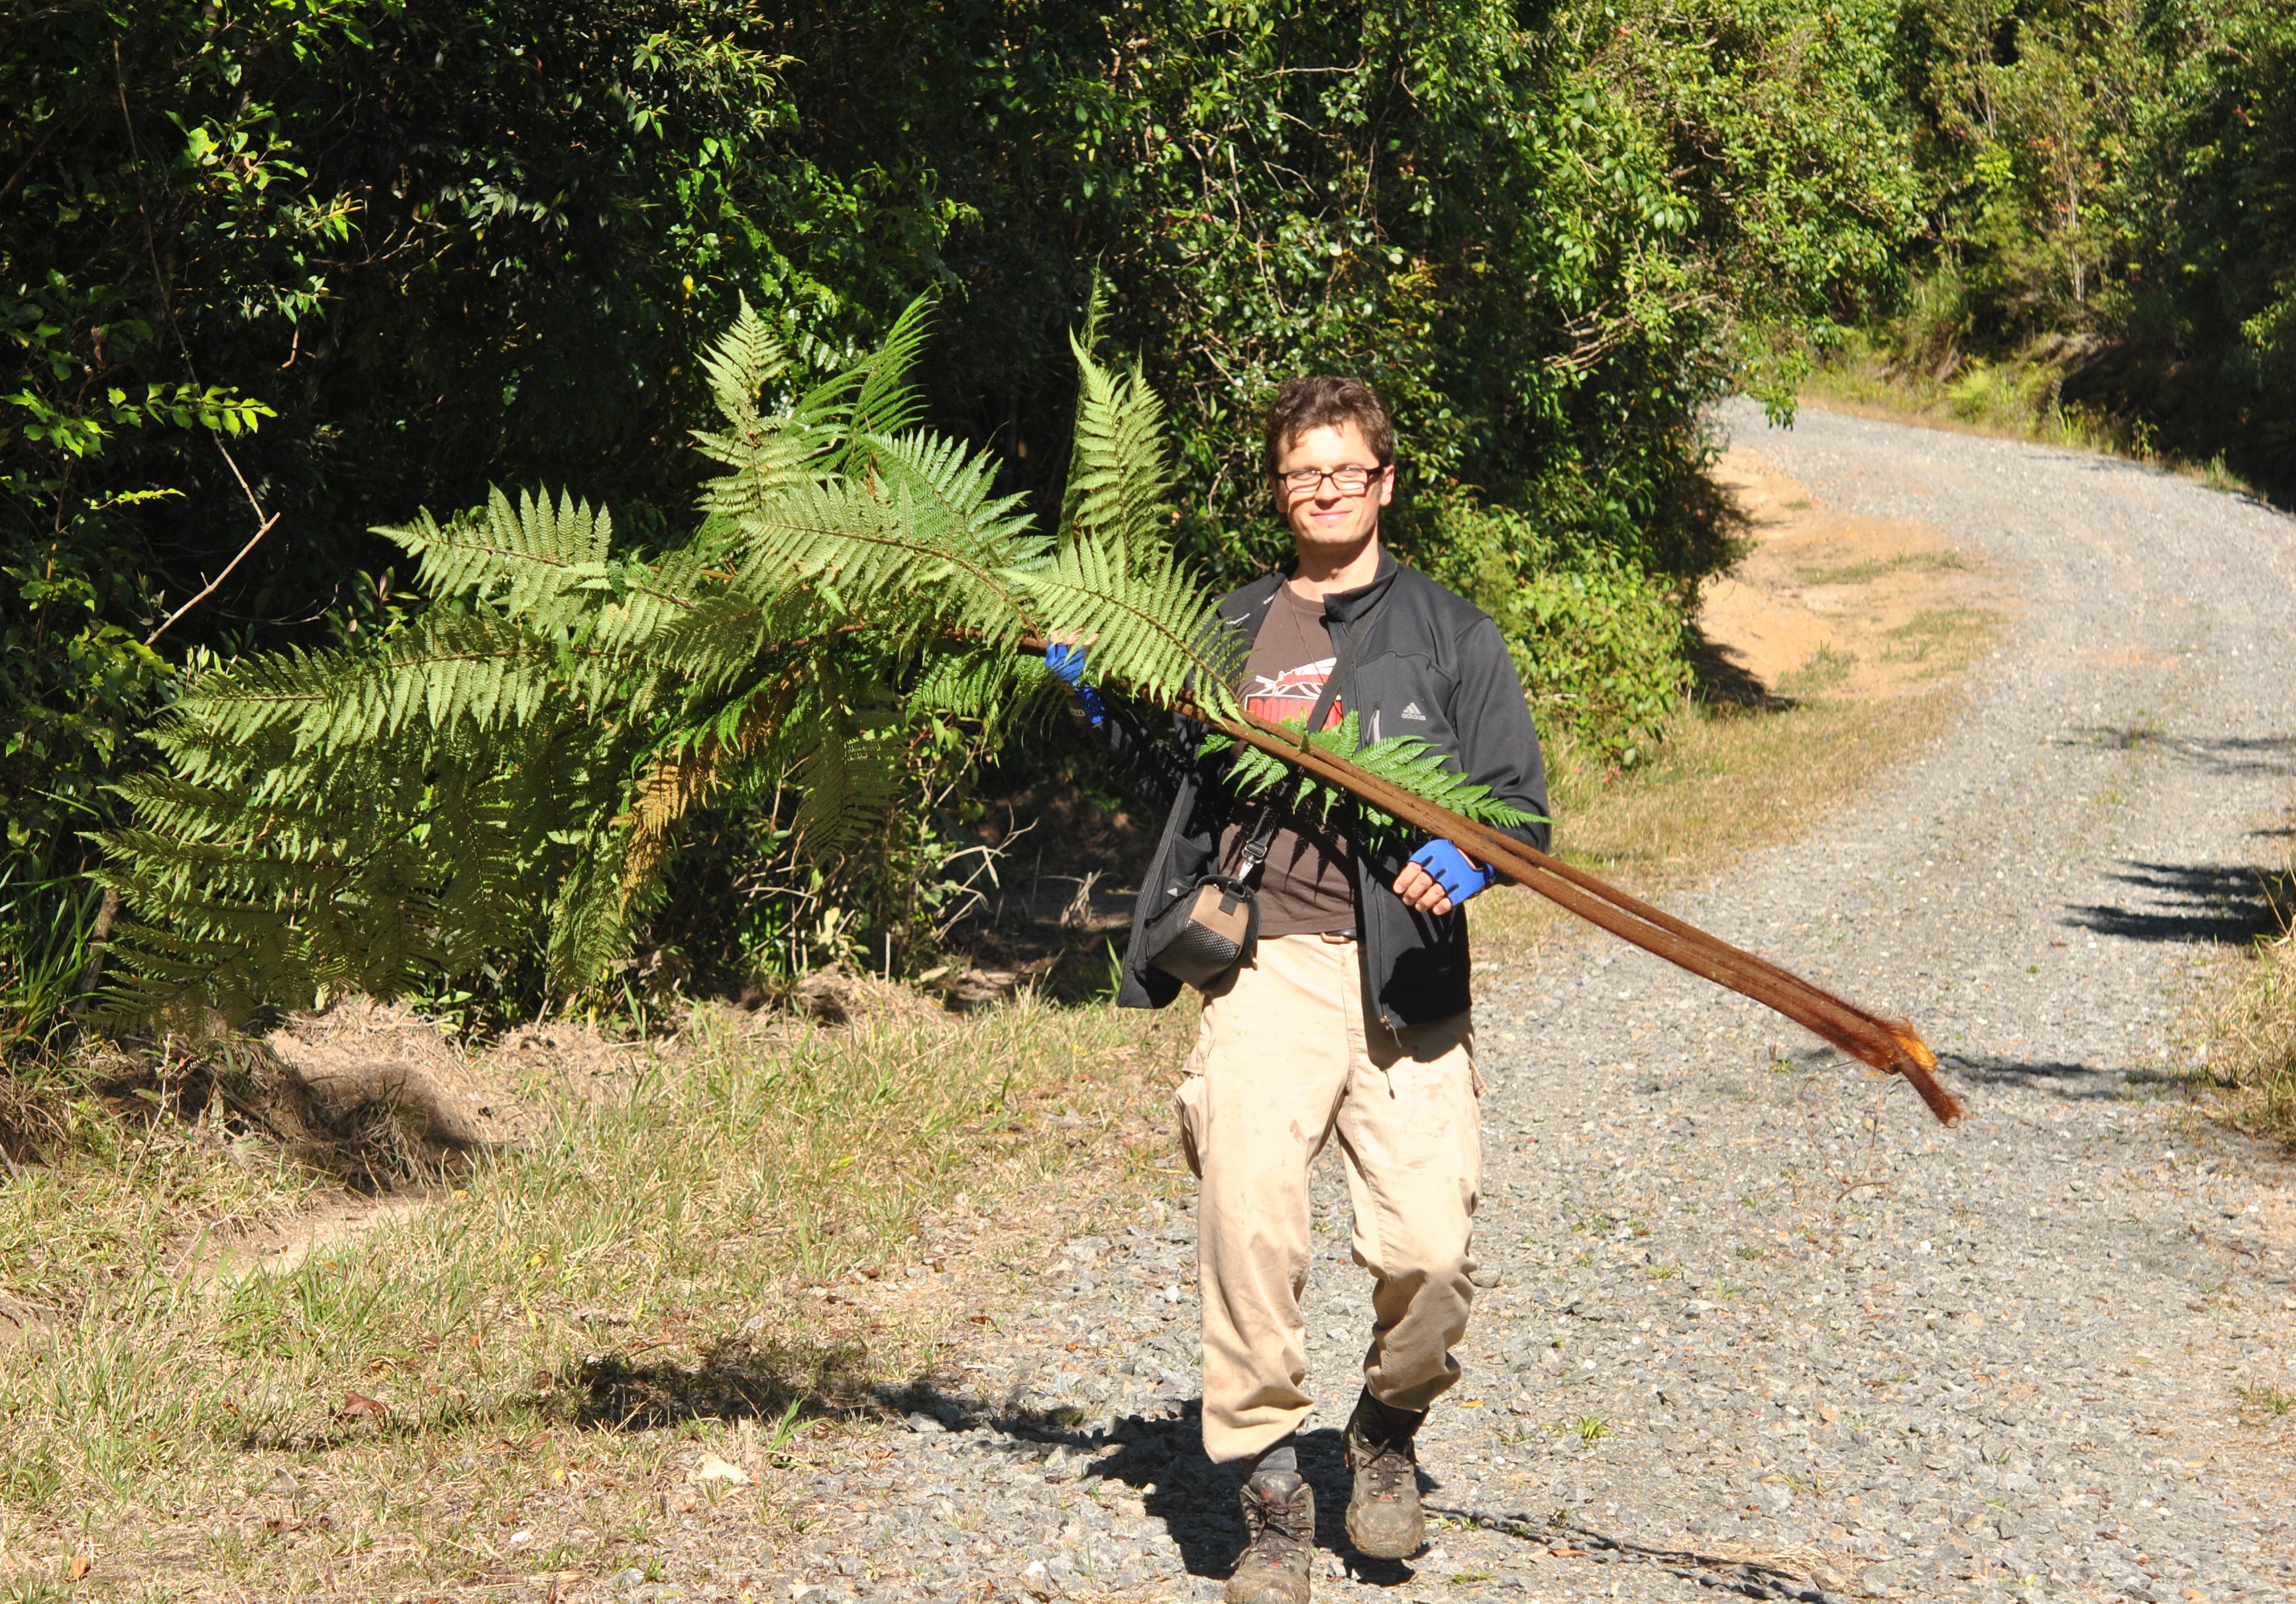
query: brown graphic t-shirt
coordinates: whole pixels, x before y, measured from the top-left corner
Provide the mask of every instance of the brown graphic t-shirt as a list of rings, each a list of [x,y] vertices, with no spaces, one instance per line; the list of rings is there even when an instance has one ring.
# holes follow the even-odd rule
[[[1284,827],[1275,834],[1259,880],[1259,933],[1264,935],[1335,932],[1355,927],[1356,920],[1348,843],[1330,829],[1311,824],[1305,833]],[[1277,588],[1246,664],[1242,686],[1244,703],[1252,713],[1275,722],[1304,720],[1313,711],[1336,663],[1320,600],[1300,599],[1286,584]],[[1232,870],[1259,811],[1249,802],[1223,834],[1220,862]],[[1324,724],[1328,728],[1341,722],[1346,711],[1335,698]]]

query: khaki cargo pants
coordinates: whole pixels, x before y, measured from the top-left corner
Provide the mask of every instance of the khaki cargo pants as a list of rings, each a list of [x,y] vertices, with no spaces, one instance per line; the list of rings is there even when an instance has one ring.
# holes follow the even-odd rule
[[[1344,1154],[1354,1219],[1353,1259],[1376,1278],[1364,1383],[1375,1398],[1400,1410],[1423,1411],[1461,1374],[1451,1351],[1465,1329],[1472,1292],[1472,1228],[1481,1175],[1478,1093],[1468,1015],[1393,1034],[1365,1008],[1357,943],[1302,934],[1260,940],[1253,961],[1207,995],[1198,1039],[1176,1100],[1183,1151],[1201,1183],[1199,1206],[1205,1446],[1216,1462],[1250,1458],[1301,1426],[1315,1404],[1306,1392],[1304,1296],[1311,1257],[1308,1171],[1335,1134]]]

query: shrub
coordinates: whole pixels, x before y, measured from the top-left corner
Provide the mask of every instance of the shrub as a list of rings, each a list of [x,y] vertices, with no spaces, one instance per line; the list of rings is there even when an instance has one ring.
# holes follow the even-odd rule
[[[1435,574],[1483,608],[1498,623],[1546,733],[1565,735],[1611,767],[1628,768],[1645,760],[1688,682],[1688,643],[1682,584],[1653,574],[1607,546],[1565,548],[1519,511],[1453,498],[1436,508],[1431,533],[1422,535]]]

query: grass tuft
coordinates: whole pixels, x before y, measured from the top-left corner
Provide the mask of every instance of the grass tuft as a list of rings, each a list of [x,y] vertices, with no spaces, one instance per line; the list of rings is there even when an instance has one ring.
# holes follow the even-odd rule
[[[2219,1090],[2217,1109],[2231,1124],[2255,1135],[2296,1146],[2296,930],[2256,943],[2211,991],[2202,1007],[2202,1033],[2207,1044],[2209,1073]]]
[[[2286,1417],[2296,1411],[2296,1394],[2274,1385],[2259,1384],[2240,1386],[2235,1389],[2242,1401],[2243,1416],[2254,1423],[2261,1423]]]

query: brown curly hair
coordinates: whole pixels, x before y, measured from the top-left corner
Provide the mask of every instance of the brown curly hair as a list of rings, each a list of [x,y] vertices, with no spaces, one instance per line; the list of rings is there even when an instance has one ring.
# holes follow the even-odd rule
[[[1292,379],[1280,389],[1267,414],[1262,469],[1272,481],[1282,456],[1300,435],[1313,429],[1354,424],[1361,430],[1382,467],[1393,464],[1396,437],[1390,413],[1375,391],[1365,382],[1349,376],[1314,375]]]

